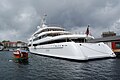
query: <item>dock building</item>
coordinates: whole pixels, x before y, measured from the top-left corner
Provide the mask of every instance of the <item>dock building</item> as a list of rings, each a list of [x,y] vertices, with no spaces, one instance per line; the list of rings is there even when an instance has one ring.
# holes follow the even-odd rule
[[[92,40],[87,41],[89,42],[93,42],[94,43],[99,42],[103,42],[109,46],[114,52],[117,56],[120,56],[120,36],[116,36],[116,33],[112,32],[108,31],[110,32],[104,32],[102,33],[102,37],[101,38],[97,38]]]

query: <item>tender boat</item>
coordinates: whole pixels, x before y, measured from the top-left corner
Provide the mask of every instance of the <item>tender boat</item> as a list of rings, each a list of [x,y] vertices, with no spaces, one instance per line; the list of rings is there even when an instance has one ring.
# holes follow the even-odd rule
[[[89,28],[88,26],[87,30],[85,34],[73,34],[69,32],[64,30],[64,28],[54,26],[50,26],[46,25],[45,17],[43,17],[42,24],[39,26],[37,31],[32,35],[28,41],[29,41],[28,43],[30,52],[41,55],[54,57],[67,59],[78,60],[85,60],[94,59],[110,57],[115,57],[115,55],[113,51],[105,44],[101,42],[99,43],[88,43],[87,41],[91,39],[94,39],[94,37],[90,35],[89,34]]]
[[[17,49],[17,50],[13,52],[14,58],[16,62],[21,62],[28,61],[28,51],[23,50],[19,49]]]

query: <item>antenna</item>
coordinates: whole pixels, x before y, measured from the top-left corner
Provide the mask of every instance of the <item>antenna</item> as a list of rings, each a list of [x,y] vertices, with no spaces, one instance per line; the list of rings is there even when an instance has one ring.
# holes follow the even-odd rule
[[[46,19],[45,19],[47,15],[45,13],[41,19],[41,27],[45,27],[46,25]]]

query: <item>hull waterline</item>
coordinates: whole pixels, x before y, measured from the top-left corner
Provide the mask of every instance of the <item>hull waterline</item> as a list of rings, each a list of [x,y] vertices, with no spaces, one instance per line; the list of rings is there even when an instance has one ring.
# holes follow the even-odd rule
[[[48,56],[62,58],[66,59],[81,60],[88,60],[93,59],[108,58],[106,57],[110,58],[115,57],[115,55],[113,51],[106,45],[102,43],[78,43],[70,42],[66,42],[64,43],[60,43],[54,44],[44,45],[33,47],[29,47],[30,52],[37,54],[43,55],[46,56]]]

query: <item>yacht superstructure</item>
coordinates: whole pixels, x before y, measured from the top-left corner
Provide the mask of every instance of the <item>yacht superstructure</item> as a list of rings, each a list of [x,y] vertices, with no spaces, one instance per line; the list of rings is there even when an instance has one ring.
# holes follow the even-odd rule
[[[45,24],[45,19],[43,19],[42,24],[43,25],[39,26],[37,31],[33,34],[29,40],[29,44],[28,42],[30,52],[37,54],[48,56],[63,58],[67,59],[80,60],[86,60],[100,58],[111,57],[115,57],[115,55],[113,51],[105,44],[101,42],[102,43],[88,43],[87,40],[92,39],[94,39],[95,38],[87,33],[88,34],[73,34],[67,31],[60,27],[53,26],[49,26]]]

